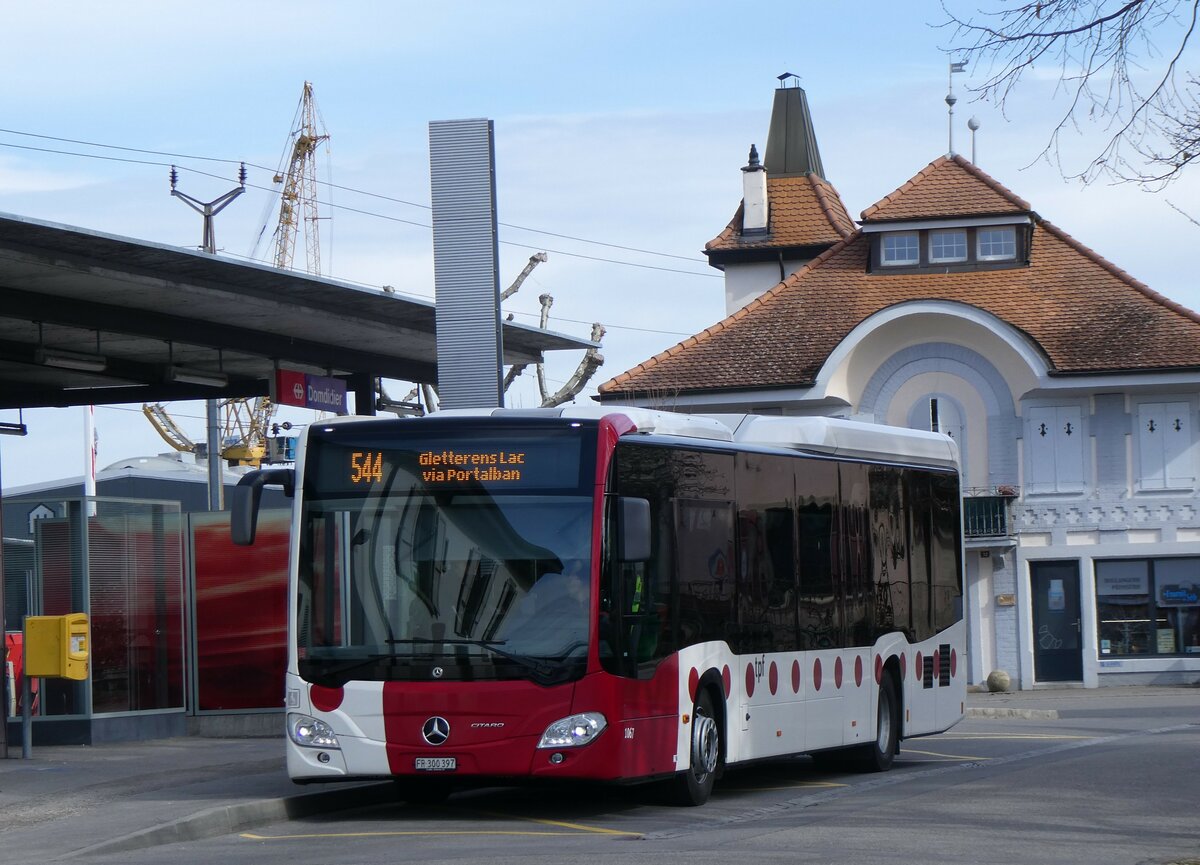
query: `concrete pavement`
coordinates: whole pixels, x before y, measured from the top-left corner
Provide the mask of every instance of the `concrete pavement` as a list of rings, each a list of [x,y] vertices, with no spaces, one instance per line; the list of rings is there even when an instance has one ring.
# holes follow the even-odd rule
[[[377,782],[351,786],[305,787],[294,785],[286,776],[283,742],[280,737],[243,739],[190,737],[112,745],[35,747],[32,760],[20,760],[20,748],[10,749],[10,760],[0,762],[0,863],[66,859],[91,853],[112,853],[227,834],[283,820],[387,801],[395,796],[390,784]],[[999,694],[969,693],[967,717],[1046,720],[1100,714],[1143,713],[1157,705],[1178,707],[1194,700],[1200,720],[1200,687],[1131,687],[1123,688],[1037,690]]]

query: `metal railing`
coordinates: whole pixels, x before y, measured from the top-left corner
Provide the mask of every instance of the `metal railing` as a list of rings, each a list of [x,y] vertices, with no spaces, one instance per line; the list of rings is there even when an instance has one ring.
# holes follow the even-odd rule
[[[1011,501],[1019,495],[1018,490],[1013,486],[1004,485],[996,487],[964,489],[963,508],[964,536],[970,538],[1011,537],[1009,506]]]

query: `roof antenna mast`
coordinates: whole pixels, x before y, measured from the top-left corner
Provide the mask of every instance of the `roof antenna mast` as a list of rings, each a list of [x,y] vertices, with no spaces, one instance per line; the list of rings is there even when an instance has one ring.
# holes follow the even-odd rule
[[[945,101],[948,107],[948,154],[951,158],[955,155],[953,139],[953,124],[954,106],[958,100],[953,93],[953,74],[965,72],[967,61],[950,62],[948,77],[948,91]]]

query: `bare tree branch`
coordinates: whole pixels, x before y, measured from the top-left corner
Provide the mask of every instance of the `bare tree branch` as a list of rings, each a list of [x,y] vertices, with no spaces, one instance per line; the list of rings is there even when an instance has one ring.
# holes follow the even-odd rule
[[[984,80],[970,90],[1000,106],[1007,116],[1020,80],[1048,66],[1057,71],[1060,90],[1068,96],[1066,109],[1052,129],[1040,156],[1056,163],[1065,176],[1090,182],[1103,175],[1119,181],[1138,183],[1149,189],[1160,189],[1200,156],[1200,88],[1192,75],[1180,86],[1180,64],[1196,30],[1200,0],[986,0],[984,8],[966,17],[950,10],[950,0],[943,0],[944,26],[953,28],[951,52],[986,69]],[[1081,129],[1083,124],[1099,124],[1106,132],[1106,142],[1083,170],[1065,170],[1060,150],[1064,132]]]

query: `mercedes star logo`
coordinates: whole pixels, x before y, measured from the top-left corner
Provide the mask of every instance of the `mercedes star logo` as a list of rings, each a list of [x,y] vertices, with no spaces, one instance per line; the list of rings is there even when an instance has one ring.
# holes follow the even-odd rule
[[[445,719],[439,716],[435,716],[428,719],[424,724],[422,730],[422,734],[425,741],[431,745],[437,746],[442,744],[448,739],[450,730],[449,722]]]
[[[439,666],[435,666],[432,670],[432,676],[435,678],[441,678],[444,674],[444,669]]]

